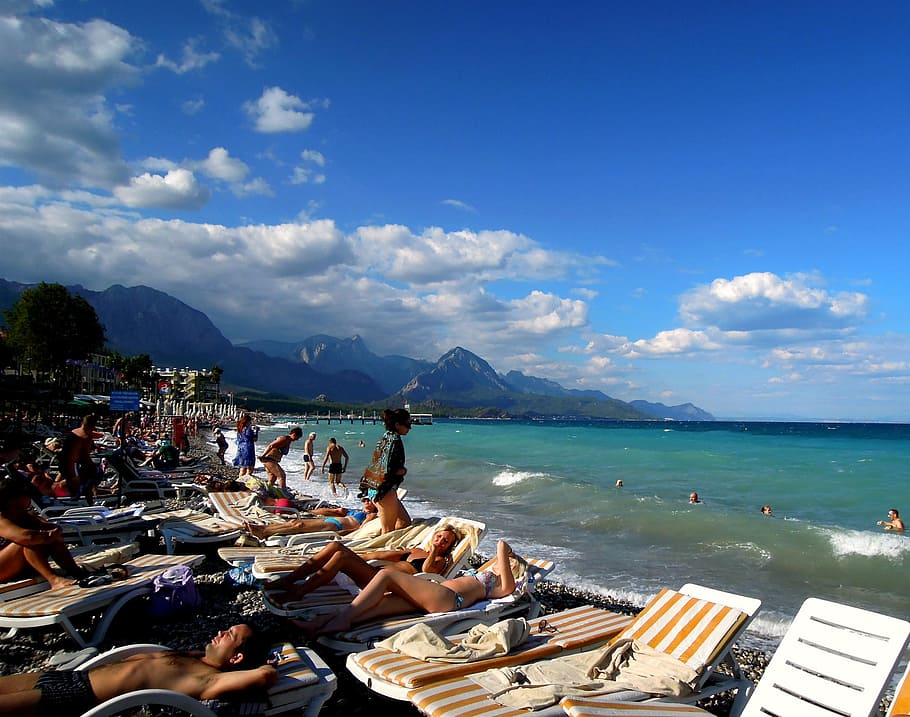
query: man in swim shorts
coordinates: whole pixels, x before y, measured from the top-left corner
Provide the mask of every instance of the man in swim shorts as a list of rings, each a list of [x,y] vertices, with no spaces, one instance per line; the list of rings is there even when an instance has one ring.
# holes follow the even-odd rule
[[[252,641],[253,631],[248,625],[238,624],[218,633],[205,647],[203,652],[191,653],[173,650],[160,650],[136,655],[85,671],[67,670],[25,673],[0,677],[0,714],[9,714],[21,717],[75,717],[101,703],[118,696],[141,689],[168,689],[199,699],[214,699],[231,692],[253,688],[267,688],[278,680],[278,671],[267,664],[248,670],[245,665],[264,662],[265,654],[253,655],[258,646]]]
[[[274,523],[263,525],[244,524],[245,529],[257,538],[263,539],[276,535],[285,535],[328,531],[335,532],[348,532],[355,529],[377,517],[378,512],[374,503],[368,498],[362,498],[362,510],[350,510],[342,508],[320,508],[312,510],[312,514],[321,517],[291,519],[282,523]]]
[[[286,474],[280,463],[282,457],[288,454],[291,444],[302,437],[302,428],[295,427],[290,430],[288,434],[274,439],[267,447],[259,459],[263,464],[268,475],[268,482],[270,486],[278,484],[282,491],[286,491]]]
[[[349,459],[347,452],[342,446],[338,445],[336,438],[332,437],[329,440],[322,466],[322,473],[324,474],[326,469],[326,465],[329,464],[329,478],[331,491],[334,496],[336,493],[336,485],[344,487],[342,480],[342,475],[346,470]]]
[[[306,439],[304,446],[304,461],[305,463],[304,480],[309,480],[311,475],[315,469],[315,465],[313,459],[314,449],[314,445],[317,435],[315,432],[311,432]]]

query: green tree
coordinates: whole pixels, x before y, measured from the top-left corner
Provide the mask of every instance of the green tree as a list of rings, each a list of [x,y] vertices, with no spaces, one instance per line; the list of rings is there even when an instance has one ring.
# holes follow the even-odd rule
[[[85,360],[93,353],[102,351],[105,340],[104,329],[91,305],[81,297],[73,296],[63,285],[42,283],[37,286],[24,290],[19,299],[4,315],[8,328],[8,343],[21,363],[27,370],[54,375],[62,371],[68,359]]]

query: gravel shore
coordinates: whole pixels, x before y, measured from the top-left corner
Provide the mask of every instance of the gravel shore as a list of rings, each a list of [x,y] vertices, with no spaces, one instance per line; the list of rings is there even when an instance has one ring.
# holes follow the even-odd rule
[[[251,588],[242,589],[225,583],[226,565],[219,559],[215,547],[202,551],[192,547],[187,553],[206,552],[206,561],[194,570],[203,604],[193,616],[164,623],[148,620],[143,601],[135,601],[121,611],[108,632],[104,647],[140,642],[159,642],[180,649],[198,649],[223,627],[243,621],[277,639],[306,644],[305,638],[289,623],[272,615],[264,608],[259,591]],[[336,692],[320,713],[324,717],[354,717],[393,712],[400,715],[419,715],[418,711],[408,703],[393,701],[373,693],[348,674],[344,666],[344,656],[336,656],[320,646],[313,645],[337,675],[338,681]],[[48,661],[55,653],[79,649],[60,629],[25,630],[0,646],[0,674],[6,675],[24,671],[48,669]],[[536,587],[544,615],[579,605],[590,604],[628,614],[635,614],[640,608],[602,595],[586,593],[551,581],[544,581]],[[205,473],[224,477],[234,477],[237,471],[230,465],[220,466],[210,444],[200,437],[193,440],[192,454],[211,456]],[[734,648],[737,659],[751,679],[757,680],[767,663],[767,655],[758,651]],[[713,714],[724,717],[728,715],[732,700],[730,695],[722,695],[698,703]],[[144,548],[163,552],[163,545],[151,540]]]

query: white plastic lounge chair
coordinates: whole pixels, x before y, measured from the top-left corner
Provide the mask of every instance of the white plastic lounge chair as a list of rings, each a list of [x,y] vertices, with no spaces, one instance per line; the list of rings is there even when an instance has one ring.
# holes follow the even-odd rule
[[[90,506],[70,508],[50,520],[61,527],[63,531],[63,537],[66,542],[76,542],[86,546],[135,541],[138,537],[148,531],[148,525],[141,516],[145,509],[143,502],[119,508],[107,508],[103,506]]]
[[[628,627],[609,642],[610,647],[625,639],[633,639],[680,661],[695,671],[697,678],[692,685],[693,694],[688,698],[691,702],[746,683],[729,650],[760,606],[759,600],[689,584],[678,591],[665,589],[658,593]],[[490,714],[499,717],[525,717],[529,714],[550,716],[563,714],[562,708],[557,704],[534,711],[502,704],[484,687],[469,676],[437,683],[410,691],[407,696],[423,713],[432,717],[463,717],[474,714]],[[619,694],[613,693],[612,699],[643,700],[655,696],[648,693],[627,691]],[[723,661],[732,666],[733,676],[729,678],[716,674],[715,667]],[[596,648],[582,653],[590,663],[604,648]],[[547,659],[534,664],[545,665]]]
[[[380,647],[349,655],[346,661],[347,669],[358,679],[375,692],[395,699],[406,700],[409,691],[434,683],[497,667],[501,667],[578,651],[604,643],[629,625],[633,620],[632,616],[615,613],[591,606],[581,606],[529,621],[530,633],[528,640],[504,655],[472,662],[455,663],[423,660]],[[453,637],[452,642],[458,642],[459,638]]]
[[[178,491],[166,477],[142,475],[130,459],[118,453],[114,452],[106,457],[109,468],[117,474],[118,480],[117,492],[123,498],[128,500],[148,502],[157,501],[162,504],[169,499],[177,499]]]
[[[283,508],[275,506],[263,506],[258,497],[254,493],[247,491],[208,492],[209,503],[215,512],[221,519],[235,527],[242,527],[245,522],[259,525],[284,522],[288,517],[296,517],[300,512],[292,508]]]
[[[803,604],[760,680],[745,704],[737,697],[730,715],[748,717],[774,715],[781,717],[867,717],[878,712],[879,702],[910,634],[910,623],[869,611],[810,597]],[[709,713],[691,706],[684,708],[661,700],[632,706],[613,702],[605,697],[588,699],[568,697],[561,702],[565,712],[572,717],[674,717],[678,715],[706,717]],[[896,698],[891,714],[908,706]]]
[[[402,529],[394,532],[400,535],[390,538],[391,533],[368,540],[345,541],[346,546],[357,552],[419,548],[429,551],[434,534],[443,526],[448,525],[454,527],[463,536],[453,548],[449,565],[439,578],[444,579],[455,574],[465,566],[486,532],[486,526],[483,522],[452,516],[438,520],[435,524],[423,526],[417,530]],[[255,558],[252,570],[254,576],[261,580],[271,580],[290,572],[303,562],[304,556],[321,548],[325,543],[318,545],[308,545],[309,550],[293,555],[289,549],[302,547],[298,544],[288,546],[289,550]]]
[[[151,594],[153,578],[178,564],[196,565],[203,561],[204,555],[188,555],[172,556],[149,554],[139,556],[125,563],[129,571],[128,577],[102,586],[84,588],[77,585],[50,590],[6,601],[0,604],[0,627],[9,628],[5,638],[12,637],[21,629],[59,625],[82,647],[95,645],[103,639],[114,617],[125,604],[133,599]],[[84,638],[72,623],[71,618],[86,614],[104,614],[88,641]]]
[[[242,534],[242,530],[212,515],[198,511],[183,510],[164,518],[157,525],[157,530],[163,537],[168,554],[174,554],[179,544],[189,544],[193,545],[221,543],[235,539]]]
[[[315,717],[335,690],[336,677],[321,658],[312,650],[286,643],[275,647],[279,660],[277,667],[280,674],[279,680],[267,692],[266,703],[251,703],[249,712],[244,711],[244,703],[231,705],[243,714],[261,714],[267,717],[293,711],[306,717]],[[111,717],[129,709],[154,705],[175,707],[195,717],[218,717],[216,713],[207,704],[178,692],[167,690],[140,690],[113,698],[84,713],[81,717]],[[161,645],[141,644],[117,648],[104,653],[80,665],[77,669],[83,671],[124,659],[132,655],[172,649]]]
[[[540,605],[534,594],[534,585],[555,569],[554,561],[538,559],[522,559],[522,573],[516,581],[516,589],[511,595],[501,598],[481,601],[469,607],[458,610],[436,613],[414,613],[409,615],[394,617],[360,625],[334,635],[324,635],[318,639],[319,643],[339,653],[344,654],[361,651],[374,647],[375,643],[417,623],[428,625],[441,634],[450,635],[460,634],[479,624],[491,625],[509,617],[525,617],[529,619],[536,617],[539,613]],[[478,569],[490,568],[496,562],[494,557]],[[337,611],[338,605],[332,605],[329,611]]]

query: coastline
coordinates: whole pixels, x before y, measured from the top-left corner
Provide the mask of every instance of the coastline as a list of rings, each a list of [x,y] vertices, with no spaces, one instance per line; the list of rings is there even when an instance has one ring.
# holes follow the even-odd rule
[[[124,608],[114,621],[103,644],[103,648],[139,642],[155,642],[186,650],[200,649],[219,629],[238,622],[246,622],[277,640],[290,640],[298,644],[308,643],[288,622],[269,613],[264,607],[258,588],[239,588],[224,582],[228,566],[220,560],[215,547],[191,546],[182,553],[205,553],[206,559],[194,572],[203,603],[191,616],[166,622],[150,622],[144,612],[144,601],[136,601]],[[337,689],[319,714],[325,717],[350,717],[394,710],[398,714],[419,716],[419,711],[409,703],[392,700],[372,692],[348,673],[344,665],[346,655],[338,656],[312,642],[312,646],[328,664],[338,678]],[[0,674],[6,675],[24,671],[48,669],[48,658],[61,651],[71,652],[79,649],[61,629],[28,629],[5,643],[0,658]],[[543,615],[584,604],[592,604],[612,611],[634,614],[642,608],[605,595],[589,593],[546,579],[536,587]],[[238,471],[232,465],[218,466],[213,444],[209,444],[203,435],[191,440],[191,456],[209,456],[210,464],[204,472],[213,476],[236,477]],[[734,653],[748,678],[758,680],[769,658],[763,651],[734,647]],[[697,703],[718,717],[728,717],[733,696],[726,693]]]

